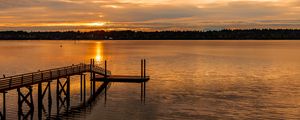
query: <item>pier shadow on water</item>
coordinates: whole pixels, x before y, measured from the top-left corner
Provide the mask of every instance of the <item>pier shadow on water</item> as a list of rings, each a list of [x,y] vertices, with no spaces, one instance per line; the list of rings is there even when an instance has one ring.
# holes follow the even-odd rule
[[[45,86],[41,84],[38,85],[38,95],[36,95],[32,92],[34,87],[30,86],[17,89],[17,96],[18,100],[16,105],[17,109],[16,115],[14,112],[14,116],[10,115],[12,111],[16,111],[16,110],[8,110],[0,112],[1,116],[0,117],[1,120],[8,119],[27,119],[31,120],[36,119],[70,119],[78,117],[80,115],[88,113],[96,102],[104,93],[106,97],[106,90],[110,87],[110,82],[103,82],[100,86],[96,88],[96,91],[91,94],[87,99],[85,94],[85,96],[80,96],[80,100],[80,104],[75,105],[71,105],[70,90],[69,86],[70,86],[69,77],[65,81],[61,80],[57,80],[56,95],[51,95],[51,82],[47,82]],[[8,112],[8,116],[3,116],[5,115],[1,112]],[[34,100],[34,96],[38,96],[38,98]],[[78,99],[71,99],[75,101],[79,101]],[[16,96],[11,96],[14,97]]]
[[[56,107],[59,108],[55,110],[60,111],[55,114],[54,114],[47,116],[47,114],[46,114],[43,116],[47,119],[70,119],[79,118],[82,116],[84,116],[90,112],[95,103],[96,104],[98,102],[99,98],[101,98],[104,96],[106,99],[106,93],[107,89],[109,89],[111,85],[111,83],[107,82],[103,82],[100,87],[98,87],[94,94],[87,99],[83,98],[82,103],[76,106],[71,106]],[[105,101],[107,100],[105,99],[104,99]]]
[[[56,82],[49,82],[42,84],[38,84],[37,91],[38,95],[33,94],[33,88],[37,86],[32,87],[32,86],[20,88],[17,89],[17,96],[18,100],[17,105],[17,116],[8,115],[6,119],[17,119],[21,120],[25,119],[29,120],[40,119],[38,120],[45,119],[49,120],[66,119],[79,119],[83,118],[90,113],[92,109],[100,100],[104,99],[104,104],[106,104],[107,92],[111,86],[111,82],[98,82],[101,84],[96,86],[95,92],[91,89],[89,97],[85,90],[81,90],[80,98],[76,99],[72,99],[72,101],[80,101],[80,104],[72,105],[71,102],[69,86],[70,86],[70,78],[66,78],[66,80],[59,80]],[[146,99],[145,94],[146,96],[146,90],[143,83],[141,85],[141,103],[144,104]],[[53,84],[56,84],[56,94],[52,95],[53,90],[51,90]],[[0,120],[4,120],[2,111],[0,112],[1,116]],[[38,96],[38,99],[35,101],[33,96]],[[89,88],[85,89],[88,90]]]
[[[80,104],[74,105],[71,104],[71,100],[68,95],[63,95],[51,96],[51,83],[47,83],[46,87],[45,88],[44,86],[45,90],[40,98],[39,96],[37,101],[34,101],[33,95],[32,93],[33,89],[32,87],[28,87],[16,90],[18,91],[18,102],[17,106],[18,109],[17,116],[7,116],[6,120],[7,119],[20,119],[18,120],[25,119],[31,120],[36,119],[46,119],[50,120],[65,119],[74,119],[83,118],[88,114],[89,114],[92,109],[99,101],[100,100],[104,99],[104,104],[106,104],[107,92],[111,85],[111,82],[102,82],[100,86],[96,88],[96,90],[92,95],[87,98],[83,97],[85,96],[80,96]],[[141,93],[141,99],[142,103],[145,103],[145,93]],[[2,112],[0,112],[1,116],[0,120],[4,120]],[[141,92],[145,92],[144,89],[141,89]],[[33,107],[35,106],[37,102],[37,107]],[[61,90],[63,94],[63,90]]]

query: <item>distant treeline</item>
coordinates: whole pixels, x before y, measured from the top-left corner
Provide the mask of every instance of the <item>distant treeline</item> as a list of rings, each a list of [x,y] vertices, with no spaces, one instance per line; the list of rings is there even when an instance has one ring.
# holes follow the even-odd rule
[[[154,32],[136,31],[99,31],[81,32],[77,31],[55,32],[36,32],[14,31],[0,31],[0,40],[105,40],[109,39],[118,40],[261,40],[259,39],[266,40],[300,40],[300,29],[296,30],[288,29],[251,29],[249,30],[232,30],[210,31],[158,31]]]

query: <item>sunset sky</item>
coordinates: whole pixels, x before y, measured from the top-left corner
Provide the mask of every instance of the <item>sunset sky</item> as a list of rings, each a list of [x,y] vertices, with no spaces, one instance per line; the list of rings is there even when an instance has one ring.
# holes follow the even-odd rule
[[[0,0],[0,30],[73,30],[96,30],[100,29],[109,30],[189,30],[205,30],[231,28],[231,29],[246,28],[300,28],[300,0]]]

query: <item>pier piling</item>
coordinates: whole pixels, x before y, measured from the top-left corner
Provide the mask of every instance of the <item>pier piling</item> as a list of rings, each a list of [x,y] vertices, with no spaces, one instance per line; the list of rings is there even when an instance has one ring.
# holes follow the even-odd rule
[[[86,75],[85,73],[83,77],[84,77],[83,81],[84,79],[83,84],[84,89],[83,87],[84,90],[83,91],[83,103],[87,102],[86,101]]]
[[[95,90],[96,86],[96,81],[94,80],[95,78],[95,72],[91,72],[93,73],[93,79],[92,80],[93,84],[92,88],[93,86],[93,95],[95,93],[96,89]],[[93,69],[95,65],[95,60],[93,58]]]
[[[38,118],[41,119],[42,119],[43,110],[45,110],[44,103],[43,105],[43,100],[48,90],[48,108],[51,108],[52,104],[51,88],[51,81],[48,81],[46,86],[43,91],[43,83],[38,83]],[[48,109],[48,113],[51,113],[51,110]]]
[[[93,66],[93,59],[90,59],[90,70],[91,68],[90,75],[90,96],[94,95],[93,94],[93,88],[92,90],[93,84],[92,80],[93,78],[93,74],[92,70],[94,69]]]
[[[18,88],[17,90],[18,94],[18,115],[19,119],[29,119],[30,116],[31,120],[33,118],[34,108],[33,98],[32,91],[32,86],[25,86],[27,87],[23,87],[27,89],[28,90],[24,93],[22,92],[25,92],[20,89],[22,88]],[[23,104],[29,108],[29,110],[25,112],[23,110]]]
[[[3,94],[2,98],[3,96],[3,105],[2,108],[3,106],[2,113],[0,111],[0,116],[1,120],[6,120],[6,93],[8,92],[4,92],[1,94]]]
[[[80,74],[80,101],[82,101],[83,97],[83,89],[82,87],[83,83],[83,79],[82,81],[83,77],[83,74]]]

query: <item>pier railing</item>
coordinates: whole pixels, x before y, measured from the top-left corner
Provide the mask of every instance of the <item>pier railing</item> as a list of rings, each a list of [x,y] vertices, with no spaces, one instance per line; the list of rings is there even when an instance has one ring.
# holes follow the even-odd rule
[[[4,78],[0,78],[0,92],[1,92],[17,88],[24,86],[32,85],[40,82],[44,82],[72,75],[81,74],[85,72],[94,72],[98,74],[105,75],[105,69],[96,65],[86,64],[77,64],[79,65],[75,65],[64,67],[58,68],[45,70],[41,71],[23,74],[20,75],[10,76]],[[108,70],[106,70],[108,76],[109,75],[112,73]]]

